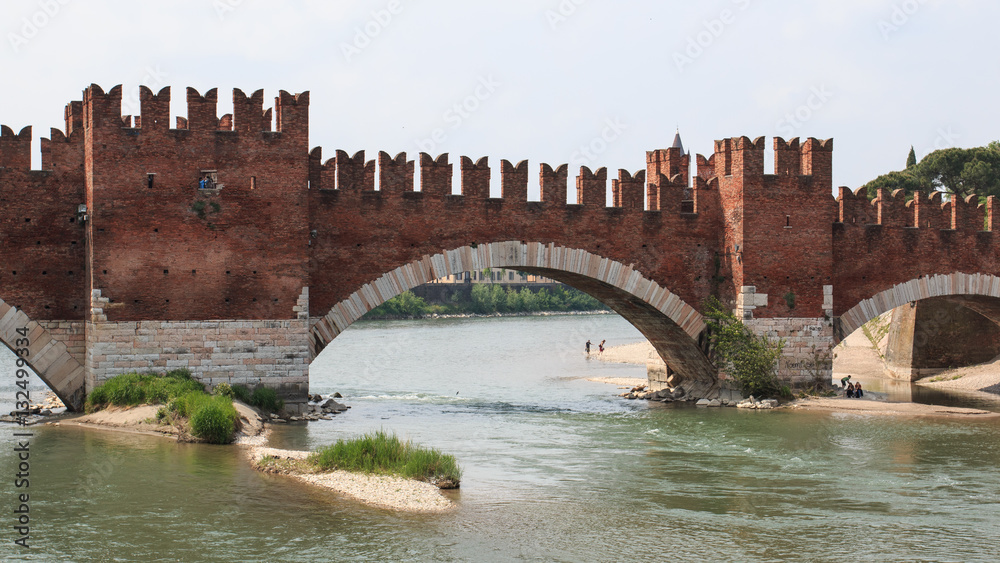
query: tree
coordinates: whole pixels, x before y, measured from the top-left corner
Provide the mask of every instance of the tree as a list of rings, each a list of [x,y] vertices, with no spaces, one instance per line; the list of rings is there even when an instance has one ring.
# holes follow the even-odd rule
[[[777,364],[784,346],[783,339],[773,340],[765,336],[757,334],[728,311],[722,305],[715,297],[709,297],[705,304],[705,315],[713,358],[717,366],[739,383],[743,397],[752,395],[759,397],[777,396],[780,392],[780,385],[777,379]]]
[[[915,160],[915,153],[911,150],[906,169],[881,175],[864,186],[869,199],[876,197],[878,188],[885,189],[888,193],[902,188],[910,199],[913,193],[919,191],[928,195],[937,191],[961,198],[976,194],[982,200],[991,195],[1000,195],[1000,142],[995,141],[986,146],[968,149],[952,148],[937,150],[927,155],[918,163],[910,163]]]
[[[911,148],[908,155],[906,163],[906,168],[908,169],[916,165],[917,163],[914,147],[911,144]]]

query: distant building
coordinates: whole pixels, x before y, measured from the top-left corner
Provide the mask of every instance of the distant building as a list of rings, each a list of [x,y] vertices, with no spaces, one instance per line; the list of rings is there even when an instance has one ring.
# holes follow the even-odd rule
[[[430,283],[507,283],[530,284],[550,284],[561,283],[545,277],[513,270],[501,269],[493,269],[482,271],[468,271],[461,274],[451,275],[433,281]]]

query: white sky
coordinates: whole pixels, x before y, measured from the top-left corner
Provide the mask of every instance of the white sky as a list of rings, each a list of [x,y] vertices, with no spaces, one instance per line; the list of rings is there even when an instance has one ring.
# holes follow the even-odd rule
[[[138,113],[137,85],[173,86],[173,115],[186,115],[185,86],[220,89],[219,115],[231,112],[231,88],[264,89],[267,108],[279,89],[311,92],[311,146],[323,146],[325,160],[337,150],[399,153],[448,152],[457,169],[460,155],[489,157],[498,180],[500,159],[527,160],[536,199],[538,163],[570,163],[571,178],[583,163],[595,169],[606,165],[612,178],[619,168],[643,170],[645,151],[670,145],[677,125],[691,153],[710,154],[713,140],[737,135],[835,138],[834,184],[857,187],[881,173],[902,167],[911,144],[920,157],[937,147],[982,145],[999,138],[995,106],[1000,58],[1000,3],[984,0],[843,0],[812,1],[718,0],[698,2],[634,0],[386,0],[266,2],[262,0],[5,0],[0,6],[0,121],[14,129],[34,125],[36,141],[53,127],[63,128],[63,106],[91,83],[125,86],[126,113]],[[773,168],[768,140],[767,170]]]

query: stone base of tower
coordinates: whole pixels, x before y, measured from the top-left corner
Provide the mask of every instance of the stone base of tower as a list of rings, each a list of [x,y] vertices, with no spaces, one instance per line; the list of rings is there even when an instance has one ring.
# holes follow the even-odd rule
[[[215,321],[130,321],[124,322],[92,321],[86,323],[86,389],[88,393],[97,385],[114,376],[129,372],[162,372],[184,368],[190,370],[192,376],[210,388],[220,383],[243,384],[249,387],[263,386],[274,389],[285,401],[293,404],[306,400],[310,357],[307,338],[308,320],[219,320]]]
[[[750,327],[757,333],[772,339],[780,339],[784,341],[784,346],[778,367],[778,378],[780,382],[793,388],[826,387],[831,384],[832,376],[833,322],[828,318],[754,318],[744,320],[744,324]]]

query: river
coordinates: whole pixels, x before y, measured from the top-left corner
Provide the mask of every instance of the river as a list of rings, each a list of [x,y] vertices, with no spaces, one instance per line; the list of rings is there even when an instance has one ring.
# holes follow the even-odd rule
[[[585,340],[620,345],[642,338],[624,319],[611,315],[544,317],[361,322],[337,338],[312,366],[312,392],[341,392],[352,409],[332,420],[276,427],[270,441],[275,447],[310,448],[381,427],[456,456],[465,471],[461,489],[452,494],[459,507],[446,514],[404,514],[368,507],[284,478],[260,474],[249,468],[233,447],[178,443],[162,438],[59,427],[34,427],[30,448],[30,551],[14,545],[15,426],[0,424],[0,479],[3,483],[2,560],[69,561],[777,561],[996,561],[1000,534],[1000,422],[904,418],[806,412],[709,409],[622,400],[614,386],[585,380],[589,377],[644,377],[645,368],[590,361],[582,354]],[[9,356],[0,369],[2,411],[11,411],[13,370]]]

